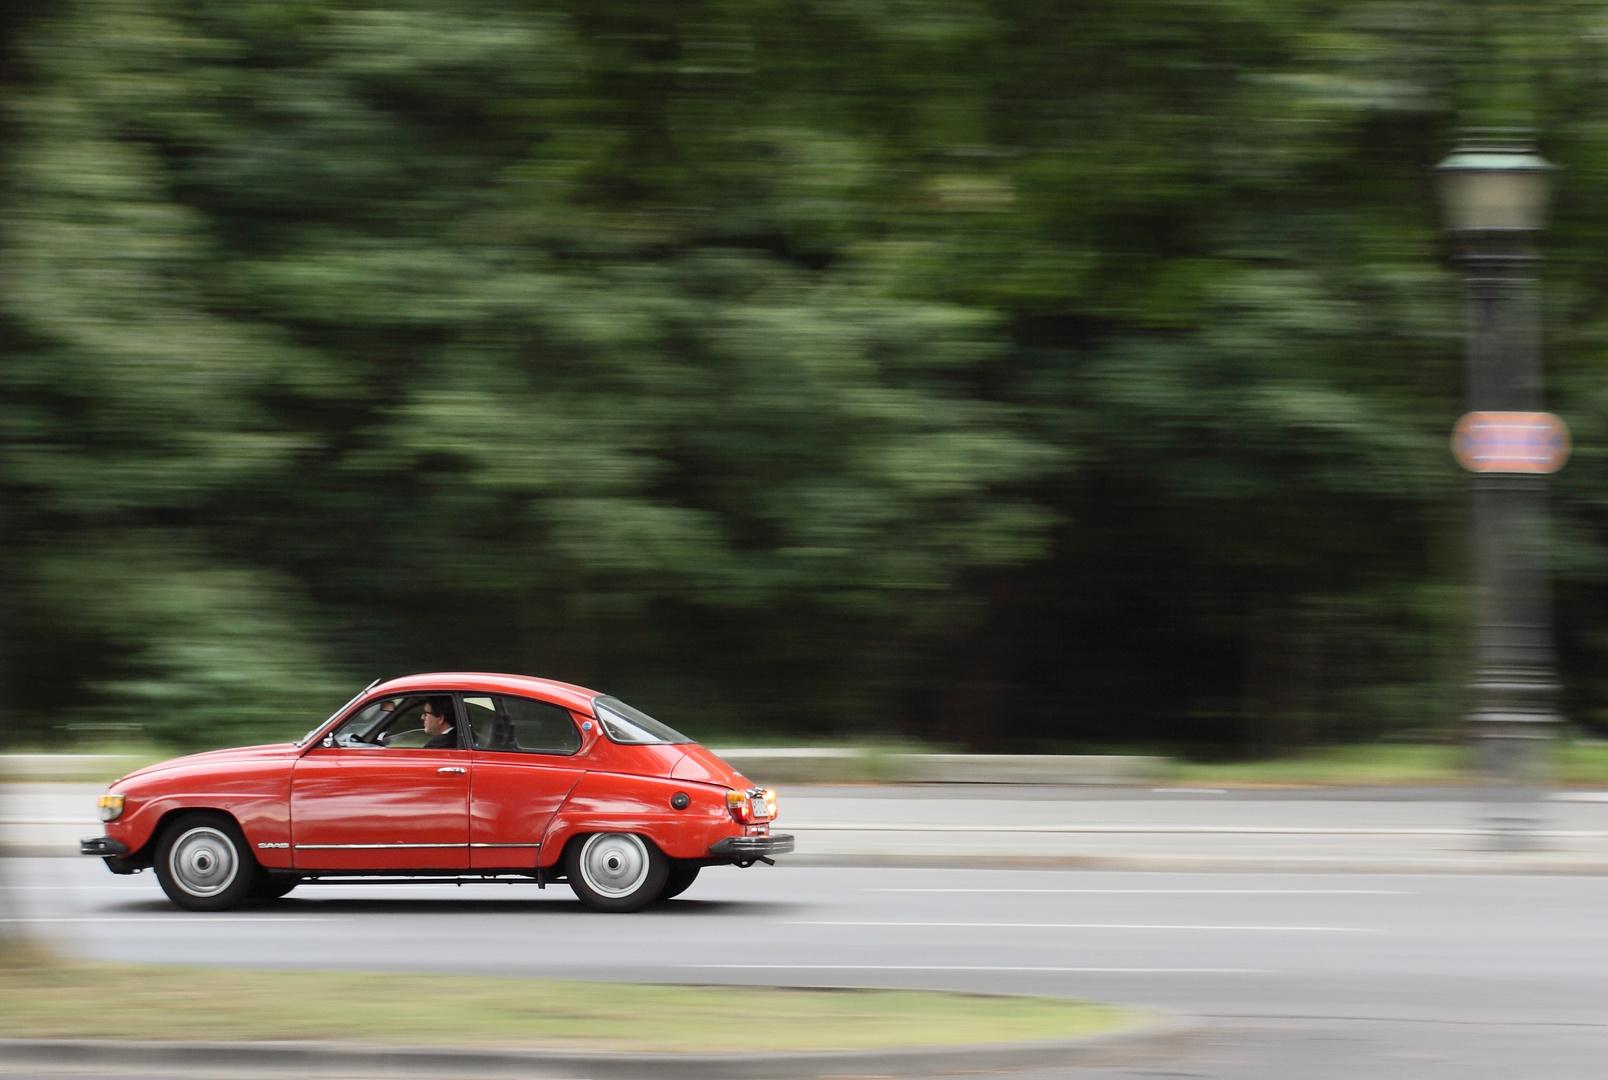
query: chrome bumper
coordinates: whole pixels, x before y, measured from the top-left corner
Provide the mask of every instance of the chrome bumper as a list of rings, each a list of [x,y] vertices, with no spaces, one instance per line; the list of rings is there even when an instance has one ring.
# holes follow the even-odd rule
[[[789,834],[774,834],[763,836],[745,836],[727,837],[713,844],[710,849],[711,855],[742,860],[749,860],[794,852],[794,837]]]
[[[127,854],[129,849],[125,844],[104,836],[81,839],[80,844],[80,854],[98,857],[119,857]]]

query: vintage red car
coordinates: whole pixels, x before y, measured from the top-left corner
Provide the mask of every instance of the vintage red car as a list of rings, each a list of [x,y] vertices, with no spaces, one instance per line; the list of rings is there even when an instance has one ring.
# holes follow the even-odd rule
[[[81,841],[81,853],[103,857],[113,873],[126,874],[152,867],[168,897],[183,908],[217,912],[249,899],[276,899],[303,882],[364,883],[387,878],[469,881],[508,879],[567,883],[584,904],[601,911],[631,911],[686,890],[705,865],[750,865],[793,850],[793,837],[771,832],[776,795],[756,787],[708,750],[636,708],[582,687],[520,675],[436,672],[374,683],[298,742],[200,753],[144,768],[117,781],[99,801],[106,835]]]

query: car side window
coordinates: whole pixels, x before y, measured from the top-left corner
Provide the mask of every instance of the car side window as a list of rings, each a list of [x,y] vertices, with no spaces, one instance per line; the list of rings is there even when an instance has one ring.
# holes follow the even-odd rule
[[[422,748],[430,737],[423,727],[422,713],[428,700],[427,696],[406,696],[382,699],[371,703],[343,722],[332,733],[333,745],[348,748]]]
[[[570,713],[563,707],[536,700],[506,695],[466,695],[462,698],[476,749],[492,751],[572,755],[581,748],[581,739]]]

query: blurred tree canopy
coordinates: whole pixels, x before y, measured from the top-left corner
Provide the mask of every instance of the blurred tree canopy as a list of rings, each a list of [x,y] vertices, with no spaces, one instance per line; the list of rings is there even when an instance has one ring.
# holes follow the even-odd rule
[[[1557,601],[1569,717],[1608,725],[1608,382],[1602,378],[1608,160],[1607,3],[1249,0],[1058,4],[1038,0],[358,3],[333,0],[30,0],[0,13],[0,648],[13,733],[41,741],[128,725],[180,745],[297,735],[373,676],[458,668],[533,672],[614,692],[702,738],[904,734],[990,748],[1167,742],[1263,751],[1319,739],[1446,729],[1457,720],[1466,646],[1465,485],[1446,448],[1461,399],[1459,290],[1441,235],[1431,169],[1466,123],[1526,123],[1563,170],[1546,253],[1547,355],[1554,406],[1576,430],[1576,457],[1555,486]]]

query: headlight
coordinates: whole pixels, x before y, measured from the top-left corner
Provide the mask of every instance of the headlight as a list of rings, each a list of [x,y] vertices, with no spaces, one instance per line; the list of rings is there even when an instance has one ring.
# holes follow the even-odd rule
[[[121,794],[107,794],[100,797],[98,804],[98,814],[101,820],[108,822],[114,820],[120,816],[124,809],[125,797]]]

